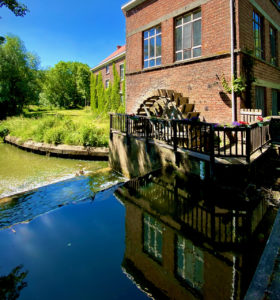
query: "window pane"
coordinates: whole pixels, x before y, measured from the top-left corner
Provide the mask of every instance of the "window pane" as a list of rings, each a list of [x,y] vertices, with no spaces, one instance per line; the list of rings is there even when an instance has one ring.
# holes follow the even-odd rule
[[[148,40],[144,40],[144,59],[148,59]]]
[[[157,35],[159,33],[161,33],[161,27],[157,27],[156,30]]]
[[[156,37],[156,56],[161,56],[161,35],[160,35]]]
[[[193,16],[193,19],[196,19],[201,17],[201,11],[197,11],[199,12],[195,12]]]
[[[161,65],[161,58],[157,58],[156,61],[156,65]]]
[[[148,61],[144,61],[144,68],[148,68]]]
[[[149,66],[151,67],[155,66],[155,60],[153,59],[151,60],[150,61]]]
[[[176,51],[181,50],[182,50],[182,27],[177,27],[179,28],[176,28],[175,35],[176,37],[175,38],[176,40],[175,45],[176,43],[175,47]]]
[[[201,20],[194,22],[193,25],[193,46],[196,46],[201,45]]]
[[[176,61],[182,60],[182,52],[178,52],[180,53],[176,53],[176,58],[175,56]]]
[[[183,26],[183,49],[186,50],[191,48],[191,23],[189,23]]]
[[[182,23],[182,18],[178,19],[176,21],[176,26],[183,24]]]
[[[193,57],[196,57],[201,56],[201,48],[197,48],[193,49]]]
[[[185,52],[184,50],[184,55],[183,59],[187,59],[191,58],[191,50],[186,50]]]
[[[150,47],[149,54],[149,58],[154,57],[155,53],[155,40],[156,39],[152,38],[148,41],[150,41]]]
[[[145,31],[144,34],[144,39],[147,38],[148,38],[148,31]]]
[[[149,30],[149,36],[151,36],[155,35],[155,28],[153,28]]]
[[[187,15],[183,17],[183,23],[190,22],[191,20],[191,15]]]

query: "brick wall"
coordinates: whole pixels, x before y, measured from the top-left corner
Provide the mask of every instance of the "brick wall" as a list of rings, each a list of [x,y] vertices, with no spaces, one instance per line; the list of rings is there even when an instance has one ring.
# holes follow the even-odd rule
[[[273,22],[280,25],[280,13],[270,0],[257,0],[255,1],[262,10],[258,10],[249,0],[239,0],[238,3],[239,8],[238,13],[238,27],[239,31],[238,33],[239,39],[238,44],[238,48],[242,50],[249,50],[254,51],[253,24],[253,11],[256,11],[259,15],[263,17],[263,21],[264,55],[264,60],[254,58],[254,65],[253,69],[256,82],[253,87],[252,94],[252,107],[255,107],[255,93],[254,89],[255,85],[258,85],[258,81],[264,81],[268,83],[261,83],[266,88],[265,93],[265,114],[270,114],[272,109],[272,92],[271,85],[278,85],[278,89],[280,89],[280,68],[270,65],[270,61],[271,57],[270,48],[269,27]],[[280,32],[278,31],[277,41],[278,49],[278,67],[280,62]],[[269,16],[269,19],[265,17],[263,11]]]
[[[105,88],[105,84],[106,80],[110,80],[110,81],[112,85],[114,77],[113,74],[113,63],[115,63],[116,69],[119,75],[120,75],[120,65],[125,63],[125,57],[123,57],[120,59],[109,63],[109,72],[110,73],[106,74],[106,67],[105,65],[101,68],[93,72],[93,74],[98,75],[100,71],[101,72],[104,86]]]
[[[126,13],[127,65],[127,113],[135,113],[142,101],[157,89],[172,89],[189,97],[191,103],[195,103],[195,110],[201,112],[202,119],[211,122],[231,122],[231,95],[224,94],[219,78],[223,73],[228,81],[231,77],[230,60],[230,9],[228,0],[148,0]],[[175,62],[174,55],[174,18],[199,7],[201,8],[202,22],[202,53],[200,59],[193,59],[183,62]],[[249,0],[236,0],[236,52],[254,47],[252,18],[253,6]],[[143,31],[160,24],[162,31],[162,66],[143,70]],[[279,69],[257,59],[254,68],[256,78],[280,84]],[[267,10],[276,23],[280,25],[279,12],[268,0],[255,0],[263,9]],[[270,60],[268,21],[265,20],[265,45],[266,61]],[[238,77],[242,71],[242,64],[241,55],[236,54],[237,68]],[[271,110],[271,99],[269,100],[271,92],[267,88],[267,111]],[[244,105],[240,99],[237,99],[237,113],[240,107]],[[279,32],[278,33],[278,53],[280,49]]]

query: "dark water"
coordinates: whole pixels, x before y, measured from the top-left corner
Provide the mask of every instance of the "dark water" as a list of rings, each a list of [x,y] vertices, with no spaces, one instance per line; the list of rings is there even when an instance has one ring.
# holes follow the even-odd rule
[[[229,190],[205,184],[193,177],[183,178],[174,174],[158,173],[140,178],[93,195],[88,178],[79,178],[56,185],[42,188],[30,194],[22,195],[15,200],[22,204],[16,209],[33,214],[33,220],[25,224],[18,224],[0,231],[0,300],[4,293],[18,294],[20,299],[144,299],[150,296],[157,299],[242,299],[255,269],[269,232],[271,217],[270,211],[260,195],[250,192],[250,200],[234,190]],[[40,207],[52,208],[49,203],[56,204],[70,200],[71,204],[43,214]],[[8,222],[3,210],[0,219],[4,225]],[[71,201],[77,197],[85,200],[80,202]],[[30,205],[38,200],[39,205]],[[38,213],[42,215],[34,218]]]

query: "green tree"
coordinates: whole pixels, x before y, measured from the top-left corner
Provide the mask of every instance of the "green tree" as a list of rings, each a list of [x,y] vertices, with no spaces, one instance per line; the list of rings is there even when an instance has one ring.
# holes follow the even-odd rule
[[[16,16],[24,16],[28,10],[26,6],[27,5],[22,4],[19,2],[15,0],[0,0],[0,8],[2,8],[4,6],[11,10],[15,15]]]
[[[104,112],[109,112],[111,110],[111,106],[112,102],[111,103],[112,91],[112,86],[110,81],[109,84],[107,88],[105,89],[104,100]]]
[[[121,104],[118,109],[118,112],[121,113],[125,113],[125,109],[126,93],[126,78],[125,73],[126,67],[126,63],[124,63],[124,77],[122,83],[122,99]]]
[[[112,111],[116,112],[118,109],[121,103],[120,86],[120,77],[116,69],[116,67],[114,63],[113,65],[113,73],[114,79],[112,87],[111,102],[112,102],[111,109]]]
[[[89,79],[90,73],[89,68],[87,65],[77,62],[65,62],[61,61],[54,66],[55,67],[49,69],[46,74],[46,78],[43,87],[43,91],[40,97],[41,99],[41,103],[48,103],[51,105],[58,107],[70,108],[71,107],[84,106],[85,99],[89,98]]]
[[[18,37],[10,36],[6,36],[4,43],[0,45],[0,118],[4,118],[8,115],[16,114],[21,112],[24,105],[36,100],[35,98],[39,95],[39,87],[37,74],[39,66],[39,58],[35,55],[27,52],[23,42]]]
[[[97,91],[98,107],[97,106],[98,112],[104,112],[105,105],[105,101],[104,97],[105,95],[105,91],[103,83],[102,75],[100,71],[97,78]]]
[[[90,99],[91,107],[92,111],[97,111],[98,106],[97,89],[97,76],[95,74],[91,73],[90,82]]]
[[[81,64],[78,66],[76,78],[77,90],[79,95],[84,101],[84,106],[86,106],[88,101],[90,97],[90,74],[91,74],[88,66],[86,65]]]

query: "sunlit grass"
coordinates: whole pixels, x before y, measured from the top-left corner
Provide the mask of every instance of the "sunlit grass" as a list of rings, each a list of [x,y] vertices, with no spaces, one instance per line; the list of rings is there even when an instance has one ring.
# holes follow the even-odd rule
[[[84,146],[108,146],[109,128],[109,117],[105,115],[106,116],[93,115],[89,109],[57,110],[43,110],[32,107],[34,108],[24,112],[24,116],[18,117],[12,117],[0,123],[0,136],[5,135],[8,131],[11,136],[19,137],[22,141],[33,140],[37,142],[42,142],[54,144],[85,145]]]

